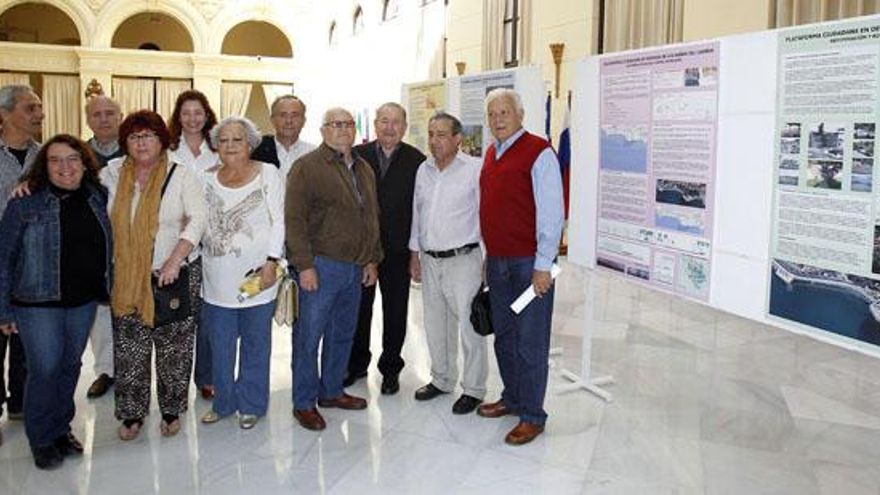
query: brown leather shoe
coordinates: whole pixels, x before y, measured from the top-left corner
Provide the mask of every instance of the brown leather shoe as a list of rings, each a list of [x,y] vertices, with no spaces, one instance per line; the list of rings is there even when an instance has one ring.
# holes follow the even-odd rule
[[[512,445],[522,445],[530,442],[533,440],[544,431],[544,426],[521,421],[506,435],[505,440],[506,443]]]
[[[499,418],[511,414],[511,412],[507,407],[503,400],[499,400],[495,402],[480,405],[477,409],[477,415],[488,418]]]
[[[316,408],[310,408],[312,409],[296,410],[293,411],[293,415],[297,420],[301,426],[309,430],[318,431],[326,429],[326,422]]]
[[[205,385],[200,387],[200,394],[203,400],[211,400],[215,397],[215,393],[213,385]]]
[[[348,410],[361,410],[367,408],[367,401],[363,398],[352,396],[346,393],[344,393],[337,397],[329,399],[322,399],[318,401],[318,406],[325,408],[338,408]]]
[[[90,386],[87,392],[87,398],[97,398],[104,395],[114,383],[114,379],[105,373],[102,373]]]

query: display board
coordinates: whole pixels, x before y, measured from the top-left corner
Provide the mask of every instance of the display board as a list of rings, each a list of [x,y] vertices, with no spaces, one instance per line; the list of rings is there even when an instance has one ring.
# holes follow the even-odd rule
[[[880,98],[880,19],[872,18],[828,25],[818,25],[779,33],[777,111],[775,140],[774,187],[770,254],[772,262],[768,307],[771,315],[876,345],[880,344],[880,216],[880,195],[875,158],[875,140]]]
[[[719,43],[711,42],[602,57],[599,62],[599,133],[598,217],[596,238],[596,264],[668,291],[704,301],[709,299],[715,180],[715,144],[719,80]]]
[[[484,150],[490,142],[491,136],[489,129],[485,124],[485,99],[489,92],[498,88],[514,89],[515,85],[514,73],[511,71],[506,72],[483,74],[463,77],[460,82],[461,119],[463,128],[463,136],[461,146],[463,152],[472,156],[483,156]]]
[[[433,114],[446,108],[447,94],[446,81],[433,81],[422,83],[404,85],[402,99],[408,114],[408,124],[407,133],[403,140],[419,149],[425,154],[429,154],[428,143],[428,122]]]
[[[720,310],[880,357],[876,312],[874,285],[880,278],[874,244],[880,245],[880,184],[873,152],[878,111],[880,16],[868,16],[855,19],[718,38],[718,63],[715,192],[707,188],[707,206],[713,196],[709,299],[695,299]],[[572,110],[571,216],[569,222],[569,260],[593,269],[599,257],[597,238],[600,234],[601,139],[604,123],[603,64],[612,54],[586,58],[576,65]],[[635,57],[650,53],[650,48],[612,55]],[[681,50],[699,43],[668,46],[663,50]]]
[[[544,136],[544,120],[546,115],[545,98],[545,85],[540,68],[535,66],[495,71],[448,79],[447,100],[449,111],[461,120],[464,130],[464,136],[461,147],[463,151],[474,156],[482,156],[491,141],[491,133],[486,125],[485,106],[485,98],[490,90],[501,87],[512,88],[518,92],[522,100],[525,115],[523,125],[530,132]]]

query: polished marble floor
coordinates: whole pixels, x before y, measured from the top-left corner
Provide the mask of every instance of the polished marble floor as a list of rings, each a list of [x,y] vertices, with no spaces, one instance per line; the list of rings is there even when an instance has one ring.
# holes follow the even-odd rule
[[[0,450],[0,494],[36,493],[143,494],[403,493],[644,494],[751,494],[774,493],[848,495],[880,493],[880,361],[665,295],[568,264],[557,288],[553,346],[563,352],[554,357],[546,403],[550,417],[546,433],[528,446],[505,446],[503,436],[516,422],[511,418],[493,420],[451,415],[452,395],[417,404],[411,393],[428,379],[427,351],[421,324],[420,291],[413,290],[401,392],[393,398],[379,394],[380,378],[375,370],[349,390],[370,399],[366,412],[323,411],[329,427],[319,434],[299,428],[290,414],[289,333],[279,328],[274,333],[271,411],[253,430],[243,431],[230,419],[209,427],[197,422],[211,404],[194,397],[181,434],[168,440],[159,435],[157,410],[148,418],[145,435],[127,445],[117,439],[112,395],[93,401],[85,400],[85,390],[92,379],[90,350],[86,351],[74,431],[85,442],[85,456],[66,460],[62,468],[48,473],[34,469],[21,423],[0,418],[5,440]],[[616,382],[606,388],[615,398],[609,404],[584,391],[559,393],[568,383],[561,370],[580,371],[584,332],[591,334],[593,375],[613,374]],[[490,399],[495,400],[500,388],[497,367],[490,370]]]

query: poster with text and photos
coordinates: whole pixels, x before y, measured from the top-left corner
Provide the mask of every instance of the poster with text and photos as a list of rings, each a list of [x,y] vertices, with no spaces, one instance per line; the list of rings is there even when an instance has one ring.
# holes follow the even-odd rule
[[[489,92],[497,88],[514,89],[515,81],[515,75],[513,71],[485,74],[462,77],[460,91],[461,98],[460,103],[461,113],[460,118],[463,127],[461,149],[464,153],[477,157],[482,157],[492,138],[490,131],[486,125],[485,108],[485,99]]]
[[[407,95],[407,102],[408,126],[405,141],[417,148],[427,155],[429,154],[428,143],[428,123],[431,117],[437,112],[445,109],[446,103],[446,81],[439,81],[412,85],[406,87]]]
[[[779,36],[778,89],[771,252],[771,279],[768,301],[770,315],[873,344],[880,344],[880,216],[877,165],[875,161],[875,140],[878,115],[878,68],[880,64],[880,20],[875,18],[782,31]]]
[[[702,301],[709,300],[715,164],[719,67],[719,43],[713,42],[606,57],[600,61],[600,155],[598,200],[597,265],[659,288]]]

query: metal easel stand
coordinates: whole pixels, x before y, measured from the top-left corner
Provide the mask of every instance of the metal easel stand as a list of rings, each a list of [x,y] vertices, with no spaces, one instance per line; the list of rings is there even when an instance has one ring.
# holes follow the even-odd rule
[[[559,369],[560,375],[571,382],[555,389],[558,394],[562,394],[580,390],[585,390],[602,399],[606,402],[613,402],[613,397],[611,393],[601,388],[603,386],[613,384],[615,379],[611,375],[595,377],[591,377],[591,354],[592,344],[588,329],[589,325],[596,321],[594,317],[595,313],[595,274],[590,273],[585,292],[585,331],[583,337],[581,371],[580,375],[566,369]],[[549,355],[561,355],[562,348],[552,348]],[[551,359],[551,368],[555,363]]]

